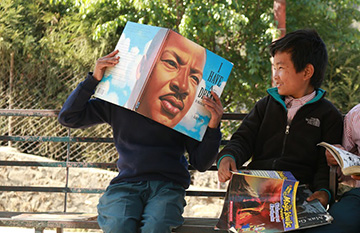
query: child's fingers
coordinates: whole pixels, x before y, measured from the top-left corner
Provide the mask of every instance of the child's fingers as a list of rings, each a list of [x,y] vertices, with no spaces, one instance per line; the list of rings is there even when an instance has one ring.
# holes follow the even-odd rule
[[[105,56],[106,58],[115,56],[119,51],[120,50],[116,50],[112,52]]]
[[[217,95],[218,94],[213,91],[211,91],[212,96],[213,96],[216,103],[220,103],[221,105],[221,102],[219,96]]]

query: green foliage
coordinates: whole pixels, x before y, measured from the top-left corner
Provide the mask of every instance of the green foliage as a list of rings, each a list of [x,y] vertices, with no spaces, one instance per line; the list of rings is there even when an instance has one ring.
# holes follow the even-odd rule
[[[330,66],[333,71],[328,73],[328,79],[324,86],[325,89],[328,90],[328,98],[331,99],[334,104],[344,113],[348,112],[351,108],[360,102],[360,71],[359,73],[360,56],[359,54],[347,53],[340,52],[337,59],[331,59],[332,62],[338,62],[338,64],[331,63]]]
[[[115,1],[105,0],[28,0],[2,0],[0,7],[0,47],[3,64],[9,64],[9,54],[15,51],[15,61],[26,60],[26,65],[40,67],[43,78],[54,77],[65,72],[69,74],[80,75],[91,69],[96,59],[112,50],[116,43],[126,22],[131,21],[172,28],[192,40],[233,62],[234,68],[222,99],[226,111],[247,111],[261,97],[265,95],[265,89],[270,87],[271,67],[267,47],[276,33],[273,15],[273,2],[252,0],[242,2],[227,0],[204,3],[200,0],[119,0]],[[334,1],[318,0],[300,0],[298,1],[287,1],[287,31],[310,27],[317,29],[328,46],[329,54],[329,68],[324,87],[329,93],[329,97],[345,98],[346,93],[339,94],[339,88],[333,90],[329,88],[343,81],[345,74],[339,71],[346,71],[346,77],[355,77],[359,58],[355,56],[360,48],[359,31],[352,22],[360,20],[359,9],[353,6],[359,5],[359,0]],[[61,84],[51,79],[44,90],[57,92],[60,90],[49,88]],[[39,73],[33,69],[33,74],[23,74],[27,77],[39,77]],[[344,100],[335,101],[341,109],[346,110],[349,106],[341,106]],[[344,63],[344,57],[351,59]]]
[[[328,97],[344,114],[353,106],[360,101],[360,92],[358,91],[360,58],[360,26],[355,23],[360,21],[360,14],[359,10],[360,0],[333,1],[319,0],[300,0],[298,1],[287,1],[287,27],[288,32],[301,28],[314,28],[317,30],[327,46],[329,58],[329,63],[325,80],[322,87],[328,92]]]

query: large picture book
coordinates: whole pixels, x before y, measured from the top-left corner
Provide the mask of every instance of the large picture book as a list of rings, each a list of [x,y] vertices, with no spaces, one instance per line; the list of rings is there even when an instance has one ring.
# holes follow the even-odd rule
[[[151,119],[197,140],[201,141],[205,132],[210,119],[210,113],[204,106],[202,100],[205,95],[212,98],[211,91],[215,92],[220,97],[233,67],[232,63],[205,48],[170,29],[131,22],[127,23],[114,50],[119,50],[120,61],[116,66],[106,69],[104,76],[95,91],[94,97],[99,98],[112,103],[135,111]]]
[[[228,186],[221,215],[214,229],[225,229],[231,232],[266,232],[266,233],[291,231],[313,227],[331,223],[332,219],[330,215],[317,199],[308,203],[305,199],[313,193],[304,185],[299,185],[299,183],[290,172],[286,171],[240,170],[238,172],[234,172]]]
[[[358,156],[340,148],[325,142],[322,142],[317,145],[322,146],[328,150],[332,155],[338,163],[344,175],[360,175],[360,156]]]

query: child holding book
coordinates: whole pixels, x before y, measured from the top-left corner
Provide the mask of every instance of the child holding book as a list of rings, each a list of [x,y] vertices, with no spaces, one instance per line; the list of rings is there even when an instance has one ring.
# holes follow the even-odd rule
[[[354,175],[346,177],[342,174],[340,169],[338,169],[338,174],[345,185],[354,187],[352,189],[342,194],[341,198],[330,207],[329,212],[334,218],[332,224],[320,227],[310,229],[305,233],[310,233],[325,232],[329,233],[354,232],[359,232],[360,228],[360,178],[358,175]],[[344,119],[344,132],[342,144],[343,149],[360,156],[360,104],[358,104],[347,113]],[[327,160],[329,165],[334,166],[338,165],[336,161],[330,153],[326,151]]]
[[[301,183],[308,184],[313,193],[312,198],[317,198],[325,207],[332,196],[328,190],[329,182],[329,169],[327,165],[324,149],[317,146],[318,142],[325,141],[335,143],[341,142],[343,123],[341,113],[335,108],[333,104],[324,98],[326,92],[320,88],[324,77],[327,64],[327,52],[325,44],[315,30],[296,30],[269,44],[270,52],[273,59],[273,78],[275,87],[267,90],[268,95],[257,102],[255,106],[246,117],[227,145],[219,152],[217,160],[219,181],[224,182],[231,178],[231,171],[235,171],[251,159],[247,167],[251,169],[270,170],[289,170]]]
[[[206,49],[175,32],[171,31],[168,36],[165,42],[164,47],[157,59],[141,98],[140,104],[137,111],[138,112],[167,126],[172,128],[180,122],[189,110],[195,98],[198,86],[203,77],[203,71],[206,61]]]
[[[199,142],[164,125],[156,122],[135,112],[96,98],[91,98],[97,85],[103,77],[105,68],[114,66],[119,63],[118,51],[114,51],[106,56],[98,59],[95,66],[94,73],[89,73],[86,78],[70,95],[62,107],[58,119],[62,125],[73,128],[82,128],[104,123],[112,126],[115,146],[119,154],[117,165],[119,172],[118,176],[114,178],[99,201],[98,208],[98,223],[105,233],[114,233],[119,232],[124,233],[145,232],[150,233],[167,232],[183,223],[182,215],[185,204],[185,189],[189,187],[190,181],[190,175],[188,171],[188,162],[184,155],[187,150],[189,157],[189,162],[198,170],[205,171],[212,165],[216,157],[220,143],[221,137],[219,125],[223,111],[219,97],[213,92],[214,99],[204,98],[204,104],[211,114],[211,118],[203,140]]]

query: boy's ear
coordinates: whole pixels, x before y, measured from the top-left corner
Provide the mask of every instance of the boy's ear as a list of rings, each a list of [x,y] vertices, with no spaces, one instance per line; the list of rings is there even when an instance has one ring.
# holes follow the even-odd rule
[[[306,80],[311,79],[312,75],[313,77],[314,71],[314,67],[313,65],[309,63],[310,64],[307,64],[304,70],[304,79]]]

